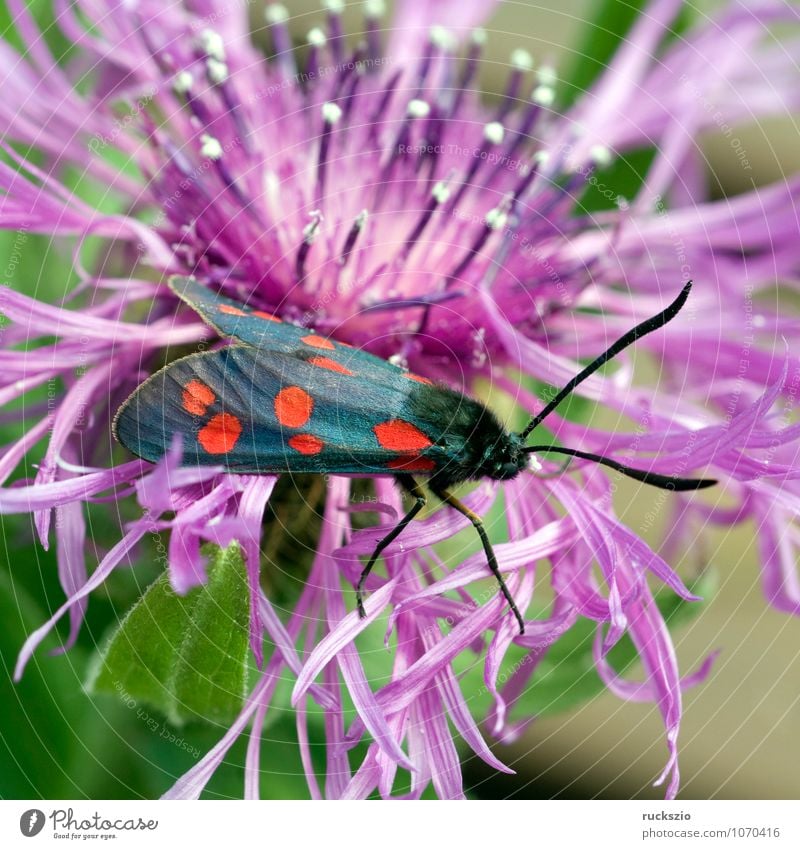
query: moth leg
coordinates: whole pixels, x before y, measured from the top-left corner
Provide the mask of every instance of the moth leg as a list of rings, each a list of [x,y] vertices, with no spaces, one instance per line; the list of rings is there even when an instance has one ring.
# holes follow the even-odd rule
[[[459,500],[445,488],[440,488],[432,484],[431,489],[436,496],[469,519],[479,535],[486,555],[489,567],[498,582],[500,590],[507,602],[519,625],[520,634],[524,635],[525,631],[524,621],[511,594],[500,572],[495,555],[484,526],[482,519]]]
[[[385,548],[396,539],[427,503],[427,496],[415,479],[411,475],[402,474],[395,476],[398,483],[411,495],[415,498],[415,503],[392,530],[379,541],[372,555],[361,573],[356,589],[357,607],[360,617],[364,618],[366,614],[363,603],[363,587],[377,560]]]
[[[423,313],[415,333],[418,337],[424,335],[427,330],[428,323],[431,306],[430,304],[426,304],[423,309]]]

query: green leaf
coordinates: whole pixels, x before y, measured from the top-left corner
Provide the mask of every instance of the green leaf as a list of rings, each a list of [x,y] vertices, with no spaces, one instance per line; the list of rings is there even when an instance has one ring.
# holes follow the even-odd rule
[[[639,148],[626,151],[613,160],[608,167],[596,170],[587,181],[586,186],[574,210],[575,215],[589,215],[600,211],[617,209],[617,198],[629,200],[637,196],[656,156],[656,148]]]
[[[645,4],[645,0],[604,0],[591,8],[595,13],[593,20],[587,23],[582,37],[575,49],[576,59],[573,66],[565,76],[568,87],[565,99],[568,105],[575,101],[581,94],[589,89],[610,61],[613,55],[635,21]]]
[[[26,0],[26,7],[28,14],[32,15],[48,48],[59,63],[64,65],[75,49],[74,45],[63,33],[56,24],[56,17],[52,3],[47,0]],[[19,53],[26,54],[30,49],[14,21],[13,11],[3,2],[0,6],[0,37],[11,44]]]
[[[571,66],[565,70],[564,77],[566,91],[560,100],[565,108],[573,103],[594,84],[610,62],[623,41],[627,38],[632,27],[647,5],[647,0],[600,0],[589,7],[593,15],[592,20],[587,20],[581,37],[573,51],[575,58]],[[664,42],[668,43],[685,32],[694,21],[701,18],[700,11],[685,3],[665,34]]]
[[[199,719],[214,722],[227,722],[240,711],[246,693],[248,645],[249,596],[245,566],[239,546],[235,542],[224,550],[209,545],[202,551],[209,558],[208,583],[183,596],[173,592],[166,572],[152,584],[123,620],[98,657],[87,685],[94,693],[117,693],[127,703],[143,702],[163,712],[171,722],[178,724]]]
[[[240,548],[234,544],[223,551],[217,548],[207,587],[200,589],[187,631],[180,649],[172,681],[173,689],[178,698],[179,714],[188,718],[193,714],[198,717],[222,721],[234,717],[239,711],[246,695],[249,615],[249,596],[246,571]]]

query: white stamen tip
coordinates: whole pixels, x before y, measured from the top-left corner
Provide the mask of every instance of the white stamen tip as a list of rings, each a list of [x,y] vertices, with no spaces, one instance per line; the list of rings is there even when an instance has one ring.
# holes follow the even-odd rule
[[[541,150],[536,152],[533,156],[533,160],[534,164],[540,167],[547,165],[551,158],[551,156],[549,152],[545,150]]]
[[[617,195],[616,200],[616,204],[619,211],[624,212],[628,211],[630,208],[630,203],[627,198],[622,195]]]
[[[326,43],[327,39],[324,32],[319,27],[314,27],[307,33],[307,43],[313,47],[323,47]]]
[[[228,77],[228,69],[227,64],[216,59],[209,57],[206,64],[209,80],[216,85],[220,85],[226,81]]]
[[[494,121],[485,125],[484,130],[484,139],[493,145],[498,145],[502,143],[504,138],[505,132],[503,125],[499,122]]]
[[[610,149],[603,145],[594,145],[590,148],[589,155],[592,163],[599,167],[607,167],[611,163],[613,158]]]
[[[528,71],[532,69],[534,64],[532,55],[526,50],[519,48],[512,50],[510,58],[510,62],[513,67],[522,71]]]
[[[477,28],[472,31],[470,37],[473,44],[481,46],[485,44],[487,40],[487,35],[486,31],[482,28]]]
[[[215,59],[221,62],[225,61],[225,51],[224,42],[221,35],[214,30],[210,29],[204,29],[199,36],[200,45],[207,56]]]
[[[201,137],[201,154],[205,157],[212,160],[219,160],[223,154],[223,150],[219,141],[214,137],[208,134],[203,134]]]
[[[555,92],[552,87],[544,85],[539,85],[532,91],[531,99],[534,103],[540,106],[547,107],[551,106],[555,99]]]
[[[439,181],[432,187],[431,194],[439,205],[446,203],[450,196],[451,192],[448,183],[444,181]]]
[[[340,14],[344,11],[345,3],[340,0],[325,0],[324,7],[330,12],[334,14]]]
[[[412,118],[426,118],[430,113],[430,105],[425,101],[418,99],[413,99],[408,103],[407,110],[407,115]]]
[[[306,226],[303,230],[303,239],[309,245],[313,243],[317,236],[323,217],[319,210],[315,210],[310,213],[309,214],[312,220]]]
[[[439,25],[433,25],[429,31],[429,37],[431,44],[444,50],[450,50],[456,45],[456,39],[450,30],[443,26]]]
[[[537,79],[540,85],[554,87],[558,79],[556,70],[552,66],[544,65],[537,70]]]
[[[322,105],[322,114],[325,124],[334,125],[342,118],[342,109],[335,103],[331,102],[327,102]]]
[[[363,230],[366,224],[369,214],[367,209],[363,209],[355,218],[355,225],[358,230]]]
[[[185,70],[178,73],[175,77],[173,83],[173,88],[176,93],[181,94],[185,94],[189,92],[193,86],[194,80],[193,75],[188,71]]]
[[[386,12],[385,0],[367,0],[364,3],[364,11],[366,18],[373,19],[382,18]]]
[[[508,211],[503,207],[496,207],[488,212],[485,218],[486,225],[491,229],[496,231],[502,229],[505,225],[508,219]]]
[[[265,17],[267,24],[276,24],[285,23],[289,18],[289,13],[287,9],[283,4],[277,3],[269,4],[264,12]]]

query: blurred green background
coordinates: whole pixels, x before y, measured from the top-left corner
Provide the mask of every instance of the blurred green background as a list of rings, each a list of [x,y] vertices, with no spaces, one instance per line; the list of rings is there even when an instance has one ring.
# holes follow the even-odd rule
[[[54,555],[33,544],[33,531],[28,518],[0,517],[3,541],[0,551],[0,797],[6,798],[129,798],[158,796],[220,738],[226,723],[172,725],[153,707],[110,696],[89,696],[83,689],[96,648],[157,573],[152,567],[115,574],[104,590],[94,594],[79,642],[67,655],[51,656],[40,649],[17,686],[10,679],[16,655],[26,635],[40,625],[61,602]],[[701,557],[710,565],[718,585],[710,603],[693,619],[680,616],[672,628],[682,669],[689,672],[714,648],[724,649],[708,682],[686,694],[681,740],[682,798],[796,798],[800,792],[800,623],[768,608],[761,594],[751,527],[708,537]],[[513,746],[498,748],[498,756],[517,769],[517,776],[497,776],[474,757],[464,757],[465,783],[472,797],[662,798],[664,791],[649,787],[666,758],[661,717],[655,707],[622,702],[601,691],[587,654],[587,633],[573,634],[533,701],[544,713]],[[590,84],[632,22],[642,3],[563,0],[555,5],[506,1],[491,22],[482,82],[489,93],[502,89],[512,48],[526,47],[538,60],[554,62],[564,80],[563,97]],[[264,740],[262,794],[266,798],[306,798],[307,791],[295,745],[294,717],[284,698],[284,708],[274,711]],[[760,182],[776,180],[800,167],[796,129],[790,120],[743,128],[740,134]],[[43,297],[65,291],[65,253],[30,236],[18,280]],[[727,141],[710,135],[700,141],[708,158],[710,184],[731,194],[750,187]],[[210,786],[212,795],[238,797],[242,792],[243,744],[240,740]],[[624,522],[638,527],[656,496],[635,485],[621,493],[618,505]],[[299,39],[322,18],[315,3],[289,0],[293,29]],[[571,699],[553,696],[570,676],[575,680]],[[15,234],[2,234],[2,249],[9,254]],[[48,20],[47,4],[37,3],[37,14]],[[707,6],[687,6],[687,20]],[[5,29],[10,17],[5,9],[0,24]],[[51,33],[60,50],[69,46]]]

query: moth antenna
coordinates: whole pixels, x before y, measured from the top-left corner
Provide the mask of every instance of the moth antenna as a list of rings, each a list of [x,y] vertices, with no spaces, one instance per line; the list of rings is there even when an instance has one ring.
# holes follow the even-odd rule
[[[607,362],[640,338],[662,327],[675,317],[684,305],[692,288],[691,279],[685,285],[676,299],[664,310],[640,323],[622,336],[605,351],[568,382],[538,414],[532,418],[526,427],[519,435],[524,440],[573,390]]]
[[[547,452],[560,454],[592,461],[615,470],[628,477],[659,488],[675,491],[690,491],[704,489],[717,484],[717,480],[701,478],[680,478],[647,471],[628,466],[613,459],[589,452],[557,446],[531,446],[524,449],[525,453],[542,453]]]

